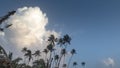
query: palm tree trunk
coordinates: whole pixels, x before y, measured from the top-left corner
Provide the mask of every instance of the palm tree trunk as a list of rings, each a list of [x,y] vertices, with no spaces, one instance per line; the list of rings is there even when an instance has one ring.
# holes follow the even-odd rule
[[[72,59],[73,55],[72,55],[69,60],[68,63],[68,64],[67,68],[69,68],[70,63]]]
[[[60,67],[60,63],[63,55],[62,54],[58,62],[58,66],[57,67],[59,68]]]
[[[50,56],[48,61],[47,62],[47,68],[50,68],[51,66],[51,60],[52,52],[50,52]]]

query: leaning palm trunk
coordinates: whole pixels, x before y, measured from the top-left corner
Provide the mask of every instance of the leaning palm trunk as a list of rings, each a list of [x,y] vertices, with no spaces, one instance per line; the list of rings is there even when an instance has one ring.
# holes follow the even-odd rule
[[[63,56],[62,54],[58,62],[58,66],[57,67],[59,68],[60,67],[60,63]]]
[[[51,62],[52,52],[50,52],[50,56],[48,61],[47,59],[47,68],[50,68],[51,66]]]
[[[69,68],[69,66],[71,62],[73,55],[72,55],[69,60],[68,63],[68,64],[67,68]]]

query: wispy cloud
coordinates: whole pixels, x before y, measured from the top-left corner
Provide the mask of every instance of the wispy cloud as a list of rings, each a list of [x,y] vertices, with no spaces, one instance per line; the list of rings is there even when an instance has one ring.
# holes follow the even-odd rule
[[[103,63],[107,66],[112,66],[112,68],[115,64],[115,62],[113,58],[110,57],[108,58],[104,60],[103,59]]]

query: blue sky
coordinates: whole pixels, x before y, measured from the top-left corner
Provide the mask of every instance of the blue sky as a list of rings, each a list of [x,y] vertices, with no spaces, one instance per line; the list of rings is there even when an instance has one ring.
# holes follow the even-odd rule
[[[118,0],[1,0],[0,5],[0,16],[1,16],[7,13],[8,11],[15,10],[18,8],[26,6],[36,6],[40,7],[42,11],[46,13],[49,20],[49,23],[47,27],[49,29],[54,29],[59,32],[62,32],[62,34],[69,34],[72,38],[72,40],[70,48],[74,48],[77,50],[77,54],[75,58],[75,60],[78,60],[78,58],[80,62],[85,61],[86,61],[88,67],[91,68],[95,68],[95,66],[99,66],[99,62],[100,62],[105,59],[110,57],[114,59],[116,63],[119,62],[120,58],[120,24],[120,1]]]

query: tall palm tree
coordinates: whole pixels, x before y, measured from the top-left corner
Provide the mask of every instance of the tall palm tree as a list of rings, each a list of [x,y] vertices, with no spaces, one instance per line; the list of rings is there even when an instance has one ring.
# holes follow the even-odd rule
[[[47,62],[47,66],[50,67],[51,67],[53,57],[52,59],[52,52],[55,50],[53,45],[50,43],[47,47],[48,51],[49,49],[50,54],[49,58]]]
[[[23,47],[21,51],[24,53],[24,64],[26,61],[26,56],[25,55],[28,49],[26,48],[28,47],[24,47],[24,49]]]
[[[56,39],[54,35],[50,35],[50,38],[49,36],[48,40],[50,43],[51,44],[54,46],[55,46],[55,42],[57,41],[57,37]]]
[[[76,50],[74,49],[72,49],[70,53],[71,53],[71,56],[68,62],[68,68],[69,68],[70,63],[74,54],[76,54]]]
[[[64,34],[63,41],[64,39],[64,44],[70,44],[71,40],[71,38],[67,33],[65,36]]]
[[[48,51],[49,50],[45,49],[43,51],[45,54],[45,60],[46,62],[47,58]]]
[[[40,53],[40,50],[36,50],[38,51],[35,51],[35,53],[31,55],[35,55],[33,56],[37,57],[37,61],[39,59],[41,51]]]
[[[54,57],[54,61],[55,65],[54,67],[57,67],[57,64],[59,59],[59,55],[56,54]]]
[[[67,64],[63,64],[63,66],[61,67],[66,68],[67,66]]]
[[[60,67],[60,63],[62,59],[63,55],[65,58],[65,56],[67,52],[65,48],[64,47],[61,51],[61,55],[58,62],[58,67]]]
[[[73,62],[73,67],[75,67],[76,68],[77,64],[77,62]]]
[[[60,45],[61,48],[62,46],[64,43],[64,42],[63,38],[59,38],[61,39],[58,39],[58,43],[56,44]]]
[[[32,54],[31,50],[27,50],[27,52],[23,55],[26,56],[28,59],[28,65],[29,63],[32,58]]]
[[[22,49],[22,52],[27,52],[28,49],[25,47]]]
[[[84,68],[85,68],[86,63],[85,62],[81,62],[81,64],[83,67]]]

